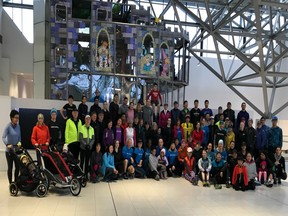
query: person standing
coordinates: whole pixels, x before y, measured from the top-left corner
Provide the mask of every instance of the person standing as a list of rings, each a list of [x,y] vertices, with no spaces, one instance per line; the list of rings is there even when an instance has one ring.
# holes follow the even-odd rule
[[[158,124],[160,128],[164,129],[166,127],[168,119],[171,118],[171,114],[169,110],[168,109],[168,105],[166,102],[164,105],[164,110],[161,111],[159,116],[159,120]]]
[[[91,116],[93,112],[96,112],[98,116],[101,110],[102,110],[100,106],[99,105],[99,99],[95,97],[94,103],[90,108],[90,112],[89,112]]]
[[[153,120],[153,111],[151,107],[151,104],[149,99],[146,100],[146,104],[147,105],[143,106],[143,117],[144,123],[148,123],[151,127]]]
[[[283,140],[283,135],[282,130],[278,125],[278,118],[277,116],[273,116],[272,119],[272,127],[269,129],[268,134],[268,155],[270,160],[273,160],[274,158],[274,154],[276,150],[277,146],[278,147],[282,148]]]
[[[204,102],[204,106],[205,106],[201,111],[201,118],[205,118],[208,113],[210,118],[210,116],[213,116],[213,112],[212,111],[209,107],[209,100],[205,100]]]
[[[42,151],[47,151],[48,149],[49,144],[50,140],[50,134],[49,129],[44,123],[44,117],[42,113],[39,113],[37,117],[37,122],[33,129],[31,137],[31,141],[34,147],[40,147]]]
[[[227,105],[227,109],[223,112],[225,120],[228,116],[229,119],[232,123],[233,128],[235,128],[235,111],[230,107],[232,107],[231,102],[228,102]]]
[[[174,101],[174,107],[171,111],[171,114],[172,126],[175,126],[179,118],[181,124],[181,112],[178,107],[179,105],[177,101]]]
[[[78,108],[78,112],[79,118],[81,121],[83,125],[85,122],[85,117],[88,113],[88,106],[86,104],[87,99],[86,96],[82,96],[82,101],[79,105]]]
[[[257,133],[255,128],[253,126],[253,121],[254,120],[250,119],[248,121],[248,127],[246,129],[246,139],[247,147],[247,151],[252,153],[253,154],[254,154],[254,150],[256,143],[256,137]]]
[[[19,112],[15,110],[11,110],[10,115],[10,121],[11,121],[5,128],[2,135],[2,140],[6,148],[5,154],[7,162],[7,166],[8,168],[7,173],[9,184],[12,182],[12,178],[13,162],[15,166],[14,177],[14,181],[15,183],[19,174],[19,166],[16,160],[17,159],[11,151],[13,151],[17,146],[21,146],[21,134],[19,122]]]
[[[63,147],[61,144],[61,140],[62,136],[61,128],[59,123],[57,120],[57,109],[53,108],[52,108],[50,112],[50,116],[51,116],[50,120],[48,121],[46,125],[47,125],[49,130],[50,136],[50,146],[54,148],[56,148],[57,151],[61,152]]]
[[[114,145],[115,140],[113,128],[112,130],[112,124],[113,126],[112,120],[109,120],[107,124],[107,126],[104,130],[103,133],[103,146],[100,147],[102,148],[104,152],[107,151],[107,150],[110,145]]]
[[[108,105],[107,101],[104,101],[103,103],[103,107],[102,111],[104,115],[104,123],[107,124],[109,119],[111,119],[110,113],[108,109]]]
[[[119,98],[118,94],[114,94],[113,100],[109,105],[110,116],[113,122],[114,127],[115,126],[117,122],[118,118],[119,108],[118,102]]]
[[[190,113],[188,107],[188,102],[186,99],[183,103],[183,108],[181,112],[181,116],[182,120],[181,118],[181,123],[184,123],[186,120],[186,116],[189,115],[190,117]]]
[[[244,101],[241,105],[241,109],[238,114],[237,117],[236,129],[237,128],[239,128],[240,122],[243,122],[241,121],[245,120],[245,127],[249,126],[248,125],[249,114],[246,110],[246,104]]]
[[[75,110],[76,106],[77,105],[73,104],[74,99],[73,95],[69,95],[68,98],[68,103],[63,106],[63,108],[61,108],[60,113],[63,118],[64,119],[66,120],[72,117],[72,112],[74,108]],[[66,116],[64,115],[64,111],[66,112]]]
[[[65,134],[65,143],[69,145],[68,146],[69,151],[73,154],[74,158],[78,160],[79,152],[80,152],[79,133],[79,129],[80,129],[82,125],[80,120],[78,118],[78,112],[77,108],[74,108],[72,112],[72,118],[70,118],[66,121]]]
[[[127,114],[129,108],[128,105],[128,98],[126,97],[124,97],[122,105],[119,107],[119,116],[122,116],[122,114],[128,115]]]
[[[198,109],[199,101],[197,100],[198,99],[194,100],[194,106],[190,111],[190,120],[193,125],[194,129],[196,127],[196,123],[199,122],[200,122],[200,118],[201,112],[199,108]]]
[[[91,155],[91,151],[95,140],[94,131],[93,127],[90,126],[91,120],[91,119],[90,115],[86,115],[85,118],[85,124],[82,125],[79,131],[80,152],[80,166],[82,169],[83,171],[84,163],[85,161],[85,167],[84,172],[86,179],[88,179],[89,165]]]

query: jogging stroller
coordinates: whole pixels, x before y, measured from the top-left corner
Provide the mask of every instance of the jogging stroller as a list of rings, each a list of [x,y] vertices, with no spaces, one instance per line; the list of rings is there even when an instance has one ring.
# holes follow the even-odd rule
[[[9,153],[14,155],[19,166],[20,173],[21,174],[17,177],[16,182],[12,182],[9,187],[10,193],[13,196],[17,196],[19,190],[22,191],[27,192],[31,192],[35,191],[37,196],[40,197],[45,197],[48,191],[48,182],[44,173],[37,165],[37,161],[34,161],[26,149],[22,148],[16,148]]]
[[[48,151],[46,152],[42,151],[40,148],[36,148],[37,159],[43,171],[47,177],[48,181],[48,189],[51,184],[57,188],[69,188],[72,195],[77,196],[80,194],[81,190],[81,184],[77,177],[73,175],[67,164],[62,157],[59,152]]]
[[[62,154],[61,154],[63,158],[67,164],[73,175],[74,176],[81,182],[81,186],[84,187],[86,187],[87,183],[87,178],[86,178],[84,173],[79,164],[79,160],[75,159],[71,153],[67,150],[63,150]]]

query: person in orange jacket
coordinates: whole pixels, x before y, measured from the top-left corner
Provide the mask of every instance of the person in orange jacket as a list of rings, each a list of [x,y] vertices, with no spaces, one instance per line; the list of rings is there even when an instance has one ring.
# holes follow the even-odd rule
[[[180,176],[182,175],[182,171],[184,170],[184,161],[187,155],[187,148],[186,141],[183,139],[180,146],[178,150],[178,162],[179,162],[177,166],[177,171],[178,169],[177,175]]]
[[[191,149],[193,148],[189,147],[187,149],[187,155],[184,160],[184,175],[185,179],[192,183],[194,185],[198,185],[198,181],[194,171],[194,163],[195,159],[192,155],[193,150]]]
[[[240,190],[244,191],[248,189],[248,173],[246,167],[243,163],[244,161],[243,157],[239,156],[237,159],[237,164],[234,169],[232,179],[232,183],[233,187],[236,191]]]
[[[44,123],[44,117],[42,113],[39,113],[37,117],[37,122],[33,129],[31,137],[31,141],[34,147],[40,147],[42,151],[47,151],[48,149],[49,144],[50,140],[50,134],[49,129]]]

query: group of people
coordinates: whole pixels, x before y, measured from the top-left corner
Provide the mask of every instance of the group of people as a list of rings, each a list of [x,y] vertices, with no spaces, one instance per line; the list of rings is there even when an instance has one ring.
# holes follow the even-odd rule
[[[235,112],[231,107],[231,103],[227,102],[227,109],[218,108],[218,112],[215,116],[210,108],[208,99],[204,103],[205,107],[200,111],[198,99],[194,101],[194,107],[190,110],[188,106],[188,101],[184,101],[182,111],[178,107],[179,103],[175,100],[173,109],[169,110],[166,102],[161,112],[162,99],[156,83],[146,99],[145,106],[137,102],[136,109],[133,102],[128,103],[128,98],[123,98],[123,103],[119,106],[119,97],[116,93],[110,105],[105,100],[101,108],[99,104],[100,95],[96,95],[93,105],[88,109],[85,96],[82,97],[82,101],[77,108],[74,104],[72,95],[68,97],[68,102],[60,111],[61,116],[66,120],[64,139],[57,118],[58,111],[53,108],[50,113],[51,117],[45,124],[43,114],[38,114],[37,123],[33,129],[31,139],[33,145],[47,151],[49,147],[61,152],[64,144],[60,140],[65,140],[64,148],[68,148],[75,159],[80,159],[80,165],[83,169],[87,179],[94,183],[98,182],[102,179],[107,182],[119,179],[140,178],[145,178],[149,177],[158,180],[170,177],[183,177],[196,186],[200,179],[205,187],[213,183],[216,189],[220,189],[224,183],[228,187],[232,186],[237,190],[255,189],[255,185],[263,183],[268,186],[281,183],[281,179],[286,179],[285,161],[281,153],[283,139],[281,128],[277,126],[278,119],[275,115],[272,119],[272,127],[270,128],[266,125],[264,116],[257,124],[257,128],[253,128],[253,120],[249,118],[249,114],[246,110],[246,104],[242,102],[241,109],[236,118]],[[20,127],[18,123],[19,113],[13,109],[10,114],[11,121],[4,131],[2,138],[6,148],[6,155],[8,167],[8,181],[12,182],[13,155],[9,152],[21,143]],[[16,162],[15,167],[15,178],[17,178],[19,170]]]

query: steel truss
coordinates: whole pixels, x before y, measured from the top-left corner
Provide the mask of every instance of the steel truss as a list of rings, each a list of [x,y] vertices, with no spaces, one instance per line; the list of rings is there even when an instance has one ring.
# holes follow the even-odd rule
[[[272,107],[275,100],[275,96],[279,88],[288,87],[288,68],[282,66],[283,60],[287,61],[288,53],[288,1],[284,0],[225,0],[221,1],[217,0],[199,0],[189,1],[171,0],[165,2],[166,6],[159,17],[163,23],[178,25],[182,33],[186,35],[185,26],[191,26],[197,28],[196,34],[192,36],[190,43],[189,52],[205,66],[219,79],[224,83],[249,105],[260,115],[269,118],[285,109],[288,105],[287,98],[280,101],[284,104],[276,109]],[[263,111],[259,108],[249,99],[249,95],[245,95],[236,87],[260,88],[262,92],[263,104]],[[204,59],[202,54],[212,54],[216,55],[219,69]],[[175,14],[175,20],[164,19],[166,12],[172,7]],[[227,58],[227,54],[230,58],[231,65],[227,70],[224,66],[223,59]],[[241,64],[236,69],[233,65],[234,60],[240,60]],[[209,40],[209,49],[204,49],[203,44]],[[185,20],[181,19],[179,15],[180,12],[186,15]],[[194,22],[186,21],[187,16]],[[153,11],[153,4],[149,1]],[[202,16],[198,11],[202,10]],[[155,0],[151,2],[162,2]],[[245,74],[242,73],[245,67]]]

